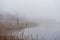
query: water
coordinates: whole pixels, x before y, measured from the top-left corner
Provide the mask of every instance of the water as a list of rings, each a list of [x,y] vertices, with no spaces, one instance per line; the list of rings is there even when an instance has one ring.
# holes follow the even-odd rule
[[[32,37],[36,39],[37,40],[60,40],[60,24],[58,23],[39,23],[41,24],[35,27],[27,28],[24,30],[23,31],[24,31],[24,35],[30,36],[30,38],[32,34]],[[18,31],[15,33],[18,33],[19,36],[22,31],[20,32]]]
[[[47,23],[41,23],[40,25],[34,28],[29,28],[25,29],[25,35],[31,35],[35,38],[37,38],[36,36],[38,35],[38,38],[40,40],[60,40],[60,24],[54,23],[49,23],[51,24]],[[37,39],[36,39],[36,40],[37,40]]]

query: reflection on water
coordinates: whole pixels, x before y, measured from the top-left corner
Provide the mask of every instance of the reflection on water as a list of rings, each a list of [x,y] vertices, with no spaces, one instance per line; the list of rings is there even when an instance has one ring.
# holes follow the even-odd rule
[[[37,40],[37,34],[38,36],[38,40],[60,40],[60,24],[58,23],[39,23],[41,24],[35,27],[27,28],[21,31],[19,30],[20,31],[16,31],[12,34],[16,33],[14,34],[18,35],[16,34],[20,35],[20,33],[24,31],[24,35],[29,36],[33,35],[31,36]]]
[[[27,35],[31,35],[32,33],[33,37],[36,37],[37,33],[38,35],[38,39],[41,40],[60,40],[59,36],[60,38],[60,25],[55,23],[48,24],[46,23],[43,24],[42,22],[40,25],[34,28],[29,28],[25,29],[25,34]]]

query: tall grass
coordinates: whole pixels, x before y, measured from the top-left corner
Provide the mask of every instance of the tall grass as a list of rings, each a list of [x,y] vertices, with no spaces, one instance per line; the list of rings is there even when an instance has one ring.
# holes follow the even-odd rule
[[[20,23],[18,18],[16,21],[8,21],[10,20],[7,21],[3,20],[5,21],[0,21],[0,40],[28,40],[28,37],[24,36],[24,35],[23,31],[22,34],[18,36],[14,35],[11,34],[13,33],[7,33],[11,31],[9,30],[14,31],[12,30],[16,31],[14,30],[18,29],[16,30],[21,29],[28,26],[26,25],[28,24]]]
[[[18,36],[13,35],[15,36],[11,35],[3,34],[4,35],[0,35],[0,40],[25,40],[23,37],[23,39],[18,37]]]
[[[29,38],[29,36],[22,35],[24,34],[22,32],[22,34],[18,36],[10,34],[6,34],[8,33],[4,34],[0,34],[0,40],[35,40],[33,38]],[[32,36],[31,35],[31,37],[32,37]]]
[[[25,28],[26,28],[27,24],[25,23],[20,22],[18,18],[16,19],[18,20],[6,20],[0,21],[0,33],[4,33],[17,30],[21,30]]]

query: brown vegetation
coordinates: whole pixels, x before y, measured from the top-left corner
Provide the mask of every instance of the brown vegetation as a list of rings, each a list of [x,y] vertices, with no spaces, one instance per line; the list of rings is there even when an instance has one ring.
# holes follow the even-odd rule
[[[28,24],[30,23],[20,22],[19,19],[16,20],[12,20],[14,21],[8,20],[1,20],[0,23],[0,40],[29,40],[29,38],[29,37],[24,36],[23,33],[19,36],[12,35],[13,32],[17,30],[21,30],[28,26],[29,24],[29,26],[33,24],[34,23],[30,24],[32,23]],[[34,40],[32,38],[30,40]]]
[[[18,38],[20,37],[13,35],[15,36],[5,34],[4,35],[0,35],[0,40],[26,40],[23,38]]]
[[[16,31],[17,30],[21,30],[25,28],[26,26],[26,24],[22,23],[23,22],[19,23],[21,22],[17,23],[19,21],[0,21],[0,33],[4,33]]]

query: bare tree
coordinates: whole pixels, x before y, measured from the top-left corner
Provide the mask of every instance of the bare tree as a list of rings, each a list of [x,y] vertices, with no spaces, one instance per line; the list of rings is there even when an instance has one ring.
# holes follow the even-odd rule
[[[17,17],[17,25],[19,25],[19,19]]]

